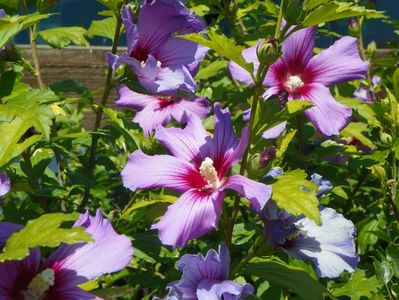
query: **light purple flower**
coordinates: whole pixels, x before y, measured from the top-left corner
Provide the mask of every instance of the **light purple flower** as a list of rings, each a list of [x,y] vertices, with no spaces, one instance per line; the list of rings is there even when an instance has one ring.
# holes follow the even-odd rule
[[[261,217],[265,225],[264,230],[266,242],[276,250],[281,250],[298,259],[311,261],[316,269],[318,276],[333,278],[337,277],[344,271],[353,272],[357,265],[359,260],[354,241],[356,233],[354,224],[332,209],[325,207],[319,206],[322,225],[318,226],[314,221],[303,216],[296,217],[277,207],[275,201],[269,201],[266,205],[262,213]],[[310,180],[319,187],[318,197],[332,189],[331,183],[317,174],[313,174]]]
[[[178,90],[194,92],[196,85],[192,76],[197,72],[199,63],[205,56],[207,48],[186,40],[173,37],[178,34],[196,33],[204,30],[204,22],[188,10],[181,1],[173,0],[144,0],[139,11],[137,23],[134,23],[133,16],[130,7],[126,6],[122,13],[122,19],[125,26],[128,48],[128,52],[123,54],[119,57],[111,54],[107,56],[108,63],[115,69],[122,64],[127,64],[137,77],[141,85],[151,93],[173,94]]]
[[[249,284],[242,284],[229,280],[229,271],[230,257],[226,246],[223,243],[219,248],[219,253],[212,249],[208,251],[205,257],[201,254],[194,255],[186,254],[178,261],[177,266],[182,273],[182,278],[178,281],[171,283],[166,287],[169,289],[168,300],[181,299],[216,300],[220,299],[237,300],[242,299],[254,292],[253,286]]]
[[[138,150],[131,154],[122,174],[124,186],[132,190],[163,188],[174,190],[182,194],[175,203],[169,206],[167,211],[161,220],[151,227],[159,230],[159,237],[163,244],[175,246],[185,246],[189,240],[198,238],[216,227],[222,210],[225,189],[232,189],[246,197],[250,200],[252,209],[257,212],[261,210],[271,195],[271,187],[261,183],[256,182],[238,174],[228,176],[229,169],[242,158],[248,143],[248,128],[243,129],[239,142],[232,127],[229,109],[222,110],[217,102],[214,107],[215,114],[214,123],[214,134],[212,138],[205,129],[200,119],[195,115],[190,118],[187,125],[184,129],[176,128],[165,128],[160,126],[156,129],[155,138],[165,146],[173,156],[169,155],[161,155],[149,156]]]
[[[208,99],[201,97],[197,98],[192,101],[181,97],[169,96],[153,96],[137,93],[124,86],[119,86],[118,91],[119,97],[116,102],[118,106],[136,110],[138,111],[134,117],[133,122],[138,123],[143,130],[146,137],[159,125],[165,126],[173,119],[180,123],[186,123],[189,115],[196,115],[200,118],[203,119],[209,114],[210,110]]]
[[[318,130],[327,136],[338,135],[340,130],[346,125],[352,113],[351,109],[337,102],[330,93],[328,87],[335,84],[355,79],[365,78],[369,62],[362,61],[358,53],[357,39],[350,37],[344,37],[337,41],[333,45],[313,57],[313,51],[317,27],[308,27],[294,33],[285,40],[282,45],[282,57],[270,66],[263,85],[269,87],[263,96],[267,99],[284,91],[288,93],[288,100],[299,99],[311,101],[314,106],[306,110],[305,114]],[[254,85],[249,73],[235,63],[230,62],[229,67],[234,78],[249,85]],[[257,45],[243,51],[242,53],[247,62],[253,62],[256,69],[259,64],[256,54]]]
[[[11,186],[9,177],[8,177],[6,172],[0,172],[0,198],[9,192]]]
[[[20,299],[41,300],[77,300],[102,299],[94,295],[86,292],[79,288],[80,284],[108,273],[119,271],[128,265],[133,255],[133,250],[130,240],[124,235],[117,234],[108,220],[104,220],[100,210],[97,210],[96,217],[91,217],[87,211],[75,222],[74,227],[79,226],[85,227],[87,232],[91,234],[94,242],[71,245],[64,244],[54,251],[45,262],[41,264],[40,248],[30,249],[30,255],[20,261],[8,261],[0,264],[0,291],[1,299],[8,300]],[[22,228],[21,225],[0,222],[0,249],[4,246],[5,242],[12,233]]]
[[[353,96],[368,103],[373,103],[374,101],[373,94],[372,92],[376,89],[378,85],[381,81],[381,78],[378,76],[373,76],[371,80],[372,85],[370,88],[362,84],[358,87],[358,88],[353,94]]]

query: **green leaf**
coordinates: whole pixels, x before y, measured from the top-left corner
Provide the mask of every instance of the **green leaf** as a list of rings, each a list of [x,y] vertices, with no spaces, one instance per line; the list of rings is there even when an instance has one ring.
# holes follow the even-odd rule
[[[0,49],[4,46],[16,35],[21,31],[36,23],[37,23],[41,20],[48,18],[51,14],[44,14],[34,13],[29,15],[21,16],[7,16],[0,19]]]
[[[85,46],[89,48],[90,44],[89,43],[84,36],[86,33],[86,29],[82,27],[74,26],[70,27],[58,27],[38,32],[38,33],[43,39],[47,44],[54,48],[59,49],[64,48],[68,46],[72,43],[78,45]]]
[[[375,276],[367,278],[365,274],[364,270],[357,269],[352,275],[351,280],[347,283],[340,287],[332,289],[332,293],[335,297],[346,296],[350,297],[351,300],[360,300],[362,296],[367,299],[371,299],[374,293],[378,293],[378,289],[381,285]]]
[[[364,145],[369,148],[373,150],[376,147],[371,140],[364,136],[362,132],[367,130],[367,124],[360,122],[352,122],[347,125],[340,133],[343,137],[354,137]]]
[[[275,177],[278,181],[272,184],[272,197],[276,202],[279,207],[285,210],[289,213],[296,216],[303,215],[313,220],[318,224],[320,224],[320,213],[318,207],[319,202],[316,196],[317,186],[306,179],[307,175],[304,170],[295,170],[284,173],[282,176]]]
[[[254,258],[245,266],[244,272],[250,275],[259,277],[268,281],[272,285],[277,285],[289,289],[300,297],[305,300],[320,300],[324,299],[324,294],[328,294],[328,292],[318,281],[314,279],[306,272],[301,268],[288,265],[285,262],[269,259]]]
[[[125,0],[98,0],[96,1],[107,7],[113,11],[119,13],[120,8],[122,5],[124,1]]]
[[[288,148],[288,147],[295,135],[297,131],[298,130],[293,130],[285,135],[280,139],[279,137],[278,142],[276,154],[276,159],[281,159]]]
[[[177,37],[192,41],[196,43],[200,44],[206,47],[210,48],[215,51],[219,54],[233,61],[246,70],[251,74],[253,73],[253,65],[251,62],[250,64],[246,62],[241,54],[244,48],[235,44],[235,42],[228,38],[224,35],[220,33],[217,33],[215,29],[211,27],[211,29],[207,31],[207,39],[203,33],[195,33],[177,36]]]
[[[45,105],[41,105],[27,101],[26,106],[22,103],[12,103],[0,104],[0,131],[2,134],[2,141],[0,144],[0,167],[4,165],[9,161],[22,153],[27,148],[41,139],[43,136],[47,138],[49,137],[53,114],[50,108]],[[34,134],[24,139],[23,138],[27,131],[33,127],[39,134]]]
[[[8,104],[17,105],[23,106],[31,104],[37,104],[50,103],[55,102],[59,100],[59,98],[53,91],[49,89],[43,90],[26,88],[22,86],[18,89],[14,89],[13,93],[8,96],[3,98],[3,101]]]
[[[395,277],[399,279],[399,250],[398,245],[394,245],[392,246],[391,246],[387,249],[386,254],[387,261],[391,264],[394,274]]]
[[[391,280],[393,276],[393,270],[391,266],[387,261],[383,261],[379,262],[375,261],[376,276],[379,281],[385,285],[387,285]]]
[[[114,39],[117,20],[116,17],[111,17],[101,20],[93,20],[88,30],[87,31],[87,36],[91,38],[95,37],[96,36],[104,37],[109,39],[112,40]]]
[[[18,11],[19,7],[19,1],[21,0],[0,0],[0,8],[2,8],[6,10],[10,10],[15,12]]]
[[[339,97],[337,97],[337,100],[341,103],[351,108],[357,112],[361,117],[363,117],[366,122],[371,125],[377,127],[381,127],[381,124],[376,115],[376,112],[373,110],[372,105],[368,104],[361,100],[353,98]]]
[[[304,5],[306,9],[307,10],[311,10],[320,5],[330,0],[305,0]]]
[[[367,252],[367,250],[368,246],[373,245],[378,241],[378,237],[374,232],[378,230],[379,226],[379,221],[375,219],[370,220],[367,224],[363,226],[359,232],[358,239],[359,254],[363,254]]]
[[[313,10],[307,15],[302,23],[303,27],[314,26],[323,23],[354,16],[366,16],[370,18],[385,18],[384,13],[379,11],[368,9],[363,8],[365,7],[355,5],[349,2],[345,2],[331,1],[317,7]]]
[[[70,244],[74,244],[82,242],[92,242],[91,235],[85,232],[85,228],[82,227],[66,228],[59,227],[65,222],[70,221],[74,221],[79,217],[78,213],[67,214],[59,213],[45,214],[34,220],[29,221],[23,229],[17,232],[13,233],[7,241],[2,253],[0,253],[0,262],[3,262],[7,260],[21,260],[29,254],[29,249],[41,246],[46,247],[56,247],[63,243]]]
[[[162,203],[172,203],[177,199],[174,197],[164,195],[162,198],[163,199],[151,200],[145,200],[135,203],[131,206],[122,214],[121,218],[126,218],[134,211],[141,209],[146,208],[150,206],[155,205]]]
[[[195,77],[195,80],[207,79],[211,77],[216,75],[219,71],[226,68],[228,63],[227,61],[223,60],[216,60],[205,67],[201,68]]]

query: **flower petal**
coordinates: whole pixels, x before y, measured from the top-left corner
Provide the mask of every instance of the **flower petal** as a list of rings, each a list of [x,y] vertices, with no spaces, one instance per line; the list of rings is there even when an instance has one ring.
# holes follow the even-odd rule
[[[222,203],[224,196],[223,192],[215,191],[213,193],[209,194],[202,192],[197,189],[191,189],[182,194],[178,200],[173,204],[169,206],[165,214],[160,221],[152,226],[151,229],[159,229],[159,238],[163,244],[168,245],[184,247],[188,242],[188,241],[199,237],[217,227],[219,217],[222,210]]]
[[[194,101],[184,99],[184,98],[177,100],[171,108],[171,113],[174,119],[180,123],[187,123],[190,115],[195,115],[202,119],[206,118],[210,111],[209,102],[207,98],[203,97],[200,97],[193,100]]]
[[[61,287],[51,288],[44,299],[45,300],[51,300],[55,299],[60,300],[102,300],[103,298],[98,297],[95,295],[88,293],[85,291],[77,287],[72,286],[69,286],[65,287]]]
[[[80,215],[80,218],[75,222],[74,227],[81,226],[87,229],[85,231],[91,234],[94,242],[84,243],[73,245],[62,244],[49,258],[46,262],[46,267],[54,269],[58,273],[64,273],[73,272],[76,274],[74,284],[80,284],[84,282],[101,276],[105,274],[116,272],[126,267],[131,261],[133,254],[133,248],[131,242],[127,236],[116,233],[111,224],[108,220],[103,219],[101,210],[97,210],[95,217],[91,217],[87,210],[85,214]]]
[[[253,286],[249,284],[242,284],[229,280],[221,281],[223,282],[212,280],[202,280],[198,286],[196,295],[198,300],[217,300],[221,299],[238,300],[242,299],[254,292]]]
[[[318,83],[306,85],[307,89],[300,97],[301,99],[313,101],[314,106],[306,110],[305,114],[319,131],[328,136],[335,135],[339,135],[339,133],[347,124],[352,112],[350,108],[343,105],[336,101],[332,96],[328,88]]]
[[[9,177],[8,177],[6,172],[0,172],[0,197],[3,196],[9,192],[11,186]]]
[[[23,226],[19,224],[15,224],[7,222],[0,222],[0,250],[3,248],[6,242],[11,235],[13,233],[23,228]]]
[[[205,129],[200,118],[192,115],[189,119],[187,124],[184,129],[173,127],[169,128],[159,127],[156,131],[155,138],[163,144],[174,156],[199,165],[207,157],[211,157],[214,152],[212,141],[208,133]]]
[[[127,163],[121,173],[123,182],[125,187],[133,191],[140,189],[166,188],[182,192],[184,192],[198,184],[200,186],[204,186],[205,184],[203,179],[196,169],[188,162],[170,155],[159,155],[151,156],[144,154],[141,150],[137,150],[130,155]]]
[[[176,295],[180,299],[184,299],[197,298],[196,294],[198,286],[203,280],[221,281],[229,278],[229,273],[230,257],[226,245],[221,244],[219,248],[219,253],[212,249],[208,251],[205,257],[201,254],[186,254],[178,261],[177,266],[182,273],[181,279],[168,285],[169,292],[168,296]]]
[[[294,75],[299,73],[304,70],[309,61],[313,55],[313,51],[317,29],[317,26],[312,26],[296,31],[283,41],[282,46],[282,58],[288,67],[290,74]]]
[[[354,242],[355,232],[355,227],[353,223],[345,218],[334,210],[330,208],[320,208],[322,226],[317,225],[311,220],[306,218],[302,218],[295,222],[296,226],[307,234],[301,235],[291,241],[289,245],[285,250],[290,254],[299,259],[304,259],[311,260],[315,266],[319,276],[333,278],[337,277],[344,271],[353,272],[358,263],[359,258],[356,252],[356,247]]]
[[[274,139],[280,136],[280,135],[286,128],[287,122],[285,121],[265,131],[264,132],[262,135],[263,138],[268,139]]]
[[[126,85],[122,85],[117,88],[118,97],[116,101],[117,106],[136,110],[140,110],[145,108],[149,104],[158,102],[158,98],[155,96],[147,95],[138,93],[129,89]]]
[[[327,86],[351,80],[365,78],[367,73],[368,66],[368,62],[361,59],[359,53],[357,39],[348,36],[342,38],[337,41],[327,49],[324,50],[310,60],[308,66],[304,72],[304,74],[309,73],[313,78],[314,82],[317,82]]]
[[[139,30],[139,42],[138,46],[145,49],[148,49],[149,53],[153,53],[161,45],[174,33],[189,33],[202,31],[204,28],[204,24],[201,19],[190,12],[180,1],[170,0],[154,0],[150,1],[146,0],[142,5],[139,12],[137,26]]]
[[[139,35],[137,27],[134,23],[133,19],[133,15],[130,7],[129,6],[125,6],[122,11],[121,16],[125,29],[127,42],[128,52],[130,54],[136,45],[138,41]]]
[[[24,299],[22,292],[26,290],[28,286],[31,281],[37,274],[39,270],[40,258],[40,250],[37,248],[30,250],[30,254],[22,260],[18,261],[7,261],[0,264],[0,299],[9,300]]]
[[[271,186],[260,183],[252,180],[240,175],[235,174],[235,175],[230,176],[224,186],[224,189],[231,189],[239,193],[247,198],[251,202],[251,207],[255,212],[259,213],[265,205],[269,199],[271,195]]]
[[[143,130],[144,136],[147,137],[160,125],[164,126],[168,124],[172,119],[170,107],[160,108],[158,103],[155,102],[148,105],[142,110],[136,113],[135,118],[134,116],[133,122],[138,123]]]
[[[240,66],[231,60],[228,64],[229,69],[231,74],[234,79],[234,80],[245,83],[249,86],[253,86],[254,84],[253,80],[250,73]],[[259,62],[257,56],[257,49],[259,42],[257,44],[242,51],[242,55],[246,62],[249,63],[253,63],[254,69],[254,73],[256,73],[257,69],[259,66]]]

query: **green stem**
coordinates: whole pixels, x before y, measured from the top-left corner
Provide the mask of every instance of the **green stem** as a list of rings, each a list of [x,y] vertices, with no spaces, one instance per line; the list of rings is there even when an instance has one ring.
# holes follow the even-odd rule
[[[91,182],[96,161],[96,153],[99,136],[93,133],[91,143],[91,149],[86,173],[88,179],[85,188],[84,196],[79,208],[81,211],[86,206],[90,195]],[[103,109],[106,105],[112,88],[112,79],[113,71],[110,65],[107,71],[107,73],[104,91],[102,97],[101,103],[96,110],[96,116],[94,129],[94,133],[98,132],[101,124],[103,113]],[[120,15],[118,15],[112,47],[111,53],[116,55],[119,40],[122,22]]]
[[[232,270],[230,274],[230,278],[235,278],[235,274],[236,276],[245,266],[252,258],[256,257],[256,255],[255,251],[251,251],[251,249],[247,256],[242,259],[239,264],[235,266]]]
[[[303,169],[306,170],[305,151],[305,147],[303,133],[302,126],[303,128],[303,122],[301,116],[297,115],[296,117],[297,125],[297,138],[299,147],[300,155],[300,164]]]
[[[284,0],[281,0],[279,13],[276,26],[275,31],[274,37],[278,40],[279,40],[281,31],[281,25],[283,17],[283,10]]]

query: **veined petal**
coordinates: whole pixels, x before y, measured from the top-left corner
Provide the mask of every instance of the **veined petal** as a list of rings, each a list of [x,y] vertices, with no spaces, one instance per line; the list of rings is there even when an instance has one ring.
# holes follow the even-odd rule
[[[236,300],[240,300],[253,293],[254,289],[252,285],[248,284],[242,284],[229,280],[220,281],[210,280],[202,280],[198,286],[196,295],[198,300],[218,300],[223,299]]]
[[[170,245],[174,247],[178,246],[183,247],[191,240],[199,237],[217,227],[219,217],[222,210],[222,203],[224,196],[223,192],[215,191],[210,194],[200,191],[197,189],[190,189],[180,196],[180,198],[173,204],[169,206],[165,214],[159,222],[154,225],[150,228],[159,230],[159,237],[162,243],[166,245]]]
[[[319,131],[328,136],[335,135],[339,135],[339,133],[347,124],[352,113],[352,110],[336,101],[332,96],[329,89],[319,83],[314,83],[306,86],[306,91],[301,94],[299,98],[306,100],[311,100],[314,106],[306,110],[305,114]]]
[[[214,152],[212,141],[208,133],[205,129],[200,118],[196,116],[192,115],[189,119],[186,127],[182,129],[174,127],[169,128],[159,127],[156,131],[155,138],[163,144],[174,156],[199,165],[207,157],[211,157]]]
[[[229,69],[231,74],[234,79],[234,80],[245,83],[249,86],[253,86],[254,84],[253,80],[250,73],[234,62],[230,61],[228,64]],[[249,63],[253,63],[254,70],[254,74],[255,74],[259,66],[259,62],[257,56],[257,49],[259,42],[257,44],[242,51],[242,55],[246,62]]]
[[[359,260],[354,242],[355,232],[355,227],[353,223],[345,218],[334,210],[330,208],[320,208],[322,226],[317,225],[311,220],[306,218],[302,218],[295,222],[296,226],[305,233],[292,240],[286,248],[284,249],[290,254],[297,258],[311,260],[315,266],[319,276],[332,278],[337,277],[344,271],[353,272],[357,265]]]
[[[311,74],[313,81],[328,86],[342,82],[358,79],[365,78],[368,67],[368,62],[361,59],[359,53],[357,39],[348,36],[342,38],[337,41],[327,49],[324,50],[310,60],[304,74]]]
[[[148,105],[152,103],[157,103],[158,99],[156,96],[147,95],[138,93],[131,90],[126,86],[122,85],[117,88],[118,97],[116,101],[117,106],[123,107],[136,110],[140,110],[144,108]]]
[[[231,189],[239,193],[248,199],[251,203],[251,207],[255,212],[260,213],[260,212],[270,198],[272,189],[271,190],[271,186],[260,183],[252,180],[240,175],[235,174],[229,177],[226,182],[223,188],[226,189]]]
[[[94,241],[87,243],[81,243],[73,245],[62,244],[49,258],[45,264],[47,268],[51,268],[57,273],[67,273],[72,272],[75,274],[73,284],[80,284],[84,282],[101,276],[105,274],[116,272],[126,267],[131,261],[133,254],[133,248],[128,236],[117,234],[108,220],[103,219],[101,210],[97,210],[95,217],[91,217],[88,211],[84,214],[75,222],[74,227],[81,226],[85,228],[86,232],[90,233]]]
[[[282,58],[286,64],[291,75],[295,75],[303,71],[311,58],[312,57],[316,34],[317,30],[317,25],[312,27],[307,27],[303,29],[296,31],[283,41],[282,46]]]
[[[193,100],[194,101],[184,99],[184,98],[177,100],[171,108],[171,113],[173,118],[180,123],[187,123],[191,115],[195,115],[202,119],[206,118],[210,111],[209,102],[207,98],[203,97],[200,97]]]
[[[226,246],[223,243],[219,248],[219,253],[212,249],[208,251],[205,257],[201,254],[185,254],[177,263],[178,269],[182,272],[182,276],[180,280],[172,283],[166,287],[170,290],[169,295],[176,295],[178,299],[197,299],[197,289],[199,284],[203,281],[209,280],[222,281],[229,278],[229,273],[230,257]]]
[[[61,288],[63,287],[55,288],[51,288],[48,293],[44,299],[45,300],[51,300],[55,299],[60,300],[102,300],[103,298],[98,297],[95,295],[89,293],[77,287],[74,287],[70,286],[72,287]]]
[[[137,26],[140,34],[138,46],[149,50],[149,53],[153,53],[161,45],[175,32],[184,33],[198,32],[204,30],[204,24],[201,19],[190,12],[180,1],[172,0],[154,0],[150,1],[146,0],[142,5],[139,12]]]
[[[222,159],[226,153],[226,152],[230,151],[238,146],[238,140],[233,128],[231,121],[231,117],[230,112],[228,108],[222,109],[219,103],[215,103],[214,108],[214,138],[213,138],[215,145],[216,151],[215,155],[216,155],[215,159],[218,160]]]
[[[142,110],[136,113],[135,118],[134,116],[133,122],[138,123],[143,130],[144,136],[147,137],[160,125],[163,126],[167,125],[172,119],[171,112],[171,107],[160,108],[157,102],[155,102],[148,105]]]
[[[166,188],[182,192],[194,187],[197,185],[201,187],[205,185],[204,180],[198,172],[189,162],[169,155],[159,155],[151,156],[144,154],[141,150],[137,150],[130,155],[128,161],[121,174],[124,186],[134,191],[140,189]]]
[[[30,250],[30,254],[22,260],[18,261],[7,261],[0,264],[0,299],[9,300],[24,299],[22,292],[26,290],[28,286],[31,281],[37,274],[39,270],[40,258],[40,250],[37,248]]]
[[[9,177],[8,177],[6,172],[0,172],[0,197],[3,196],[9,192],[11,186]]]
[[[130,54],[136,45],[137,41],[138,41],[139,35],[137,27],[134,23],[133,19],[133,15],[130,7],[129,6],[125,6],[122,11],[121,16],[125,29],[127,42],[128,52]]]

